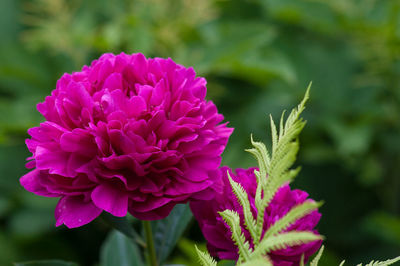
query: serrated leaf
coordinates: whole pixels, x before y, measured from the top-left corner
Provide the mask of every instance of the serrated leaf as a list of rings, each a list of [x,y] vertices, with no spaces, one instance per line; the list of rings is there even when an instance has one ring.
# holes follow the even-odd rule
[[[302,253],[300,260],[300,265],[298,266],[305,266],[304,259],[304,253]]]
[[[400,256],[393,259],[391,259],[384,261],[372,261],[368,264],[365,266],[386,266],[394,264],[396,262],[400,261]]]
[[[100,262],[100,266],[116,266],[114,265],[123,266],[142,266],[144,265],[141,257],[140,252],[136,244],[131,239],[127,237],[123,234],[116,230],[112,230],[101,247]]]
[[[286,214],[281,218],[271,225],[265,233],[263,238],[268,238],[268,237],[279,233],[286,229],[294,223],[299,219],[307,215],[320,206],[322,204],[312,201],[306,201],[294,207]]]
[[[235,195],[243,209],[245,224],[247,228],[250,233],[252,238],[257,245],[259,241],[259,239],[257,239],[256,228],[256,223],[253,216],[251,209],[250,204],[247,193],[245,191],[241,185],[233,180],[228,172],[227,174],[229,179],[230,184]]]
[[[318,240],[323,240],[322,236],[314,234],[314,233],[306,231],[296,231],[292,232],[287,232],[265,238],[261,241],[259,245],[254,251],[251,255],[251,258],[256,258],[269,252],[276,250],[284,249],[294,245],[298,245]]]
[[[195,248],[198,256],[199,261],[202,266],[217,266],[217,262],[210,256],[208,252],[204,252],[199,250],[195,244]]]
[[[281,116],[280,127],[279,133],[277,132],[275,124],[271,116],[272,150],[268,165],[269,166],[262,170],[267,172],[268,176],[266,183],[263,186],[265,203],[262,205],[268,205],[279,188],[284,183],[290,181],[297,175],[299,168],[293,170],[289,170],[295,161],[299,146],[297,138],[301,131],[305,127],[305,122],[301,119],[299,119],[300,114],[305,108],[305,104],[309,97],[310,84],[301,103],[295,108],[291,112],[285,123],[284,122],[284,115]],[[260,165],[260,169],[265,167],[265,163]],[[257,217],[257,223],[261,221]],[[257,233],[261,233],[258,230]]]
[[[319,261],[323,253],[324,247],[324,245],[322,245],[317,254],[311,262],[310,261],[310,266],[318,266]]]
[[[247,262],[250,258],[251,251],[250,246],[243,233],[242,230],[240,223],[240,218],[237,212],[230,210],[226,210],[222,212],[218,212],[223,219],[228,225],[232,234],[232,239],[239,250],[239,261],[243,260]]]

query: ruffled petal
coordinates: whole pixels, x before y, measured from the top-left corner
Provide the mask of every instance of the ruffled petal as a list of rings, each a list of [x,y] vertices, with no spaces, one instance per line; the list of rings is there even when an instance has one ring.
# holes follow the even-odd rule
[[[107,184],[101,184],[95,188],[91,194],[92,199],[94,204],[99,208],[108,212],[117,217],[122,217],[126,216],[128,208],[128,197],[126,193],[117,188]]]
[[[56,227],[64,224],[69,228],[75,228],[87,224],[96,218],[101,214],[102,210],[94,205],[91,201],[84,201],[84,196],[63,196],[59,201],[56,207],[55,211]]]

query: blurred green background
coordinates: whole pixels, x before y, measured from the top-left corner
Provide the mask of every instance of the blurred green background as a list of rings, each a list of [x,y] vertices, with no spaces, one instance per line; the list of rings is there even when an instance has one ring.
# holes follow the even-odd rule
[[[96,0],[0,0],[0,265],[10,265],[12,261],[55,258],[78,262],[82,265],[95,265],[99,260],[99,249],[109,229],[103,222],[97,221],[78,229],[55,228],[53,214],[56,200],[36,196],[23,190],[18,183],[19,177],[28,171],[23,167],[28,153],[24,143],[27,128],[38,125],[43,119],[34,106],[54,89],[56,80],[65,72],[77,71],[104,52],[141,52],[150,57],[170,57],[180,64],[194,67],[198,74],[208,79],[208,98],[214,101],[235,130],[224,154],[224,164],[237,168],[255,165],[255,161],[243,150],[250,146],[249,137],[252,132],[257,140],[268,141],[268,114],[272,113],[277,120],[283,109],[290,109],[299,102],[309,82],[313,81],[310,101],[304,116],[309,121],[302,134],[299,163],[304,167],[293,186],[309,191],[312,198],[326,201],[320,211],[324,214],[317,229],[327,238],[322,265],[337,265],[343,258],[351,265],[376,259],[385,259],[400,256],[400,1],[396,0],[122,0],[115,1]],[[183,262],[192,256],[191,241],[203,241],[196,223],[192,222],[178,248],[173,254],[172,261]]]

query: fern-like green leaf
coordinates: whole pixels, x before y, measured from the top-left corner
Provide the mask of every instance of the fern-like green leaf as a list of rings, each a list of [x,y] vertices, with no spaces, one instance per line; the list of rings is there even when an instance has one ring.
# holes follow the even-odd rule
[[[255,173],[257,180],[257,186],[255,198],[255,203],[257,210],[264,210],[267,206],[267,202],[261,198],[263,188],[267,187],[267,181],[268,183],[267,174],[267,170],[269,167],[270,161],[270,157],[267,149],[264,143],[260,142],[255,142],[251,134],[251,142],[254,148],[245,150],[252,154],[257,160],[259,167],[259,171],[256,170]],[[253,242],[255,246],[257,246],[261,238],[262,233],[264,216],[265,212],[263,211],[258,211],[256,222],[256,237],[253,238]]]
[[[391,265],[399,261],[400,261],[400,256],[393,259],[388,260],[384,261],[372,261],[365,266],[386,266]],[[319,261],[323,253],[324,248],[323,244],[318,252],[318,253],[310,263],[310,266],[318,266]],[[345,264],[345,260],[343,260],[340,264],[339,266],[343,266]],[[362,266],[361,262],[360,264],[357,264],[357,266]]]
[[[310,84],[304,97],[298,107],[292,110],[286,122],[284,122],[284,113],[282,114],[278,132],[275,124],[271,116],[270,117],[272,140],[272,151],[270,155],[265,145],[260,142],[255,142],[251,135],[251,141],[253,148],[247,150],[258,160],[259,170],[255,172],[257,180],[257,187],[255,199],[255,204],[258,211],[256,219],[256,238],[252,237],[256,249],[260,240],[262,234],[265,211],[270,202],[277,191],[285,182],[290,182],[296,177],[301,168],[289,169],[294,164],[299,147],[298,136],[305,125],[305,122],[299,118],[302,111],[304,110],[306,101],[309,97]]]
[[[264,222],[265,209],[267,208],[268,204],[264,197],[263,199],[257,200],[257,197],[255,202],[257,210],[258,210],[257,215],[256,221],[256,225],[257,243],[259,244],[262,234]],[[254,247],[258,247],[258,244],[257,246]],[[264,190],[263,193],[265,193]]]
[[[264,194],[261,202],[256,196],[256,206],[258,210],[263,210],[266,208],[279,188],[286,182],[290,182],[296,177],[300,170],[299,168],[289,170],[292,165],[294,164],[299,147],[298,136],[305,125],[305,122],[299,118],[300,114],[304,110],[306,102],[309,96],[309,87],[300,105],[292,111],[289,117],[290,121],[286,121],[285,126],[283,126],[283,116],[281,117],[280,130],[278,135],[275,124],[271,117],[272,149],[272,155],[269,156],[267,149],[258,142],[251,141],[255,148],[249,150],[257,159],[259,164],[260,182]],[[257,236],[260,237],[262,233],[262,226],[264,218],[264,211],[259,211],[256,220],[256,228]],[[267,176],[263,177],[262,173],[265,172]],[[268,161],[264,159],[268,157]]]
[[[267,173],[271,181],[267,183],[274,183],[278,186],[291,179],[285,175],[286,171],[292,166],[295,161],[299,146],[297,139],[298,136],[305,124],[297,125],[296,130],[290,130],[290,133],[294,133],[290,136],[292,141],[285,141],[286,143],[279,141],[279,146],[276,153],[273,156],[270,164],[270,168]],[[288,139],[287,135],[284,135],[283,138]],[[275,190],[270,193],[276,192]],[[273,196],[267,195],[272,198]]]
[[[278,134],[282,134],[283,132],[283,128],[280,127],[280,131],[279,132],[277,131],[275,123],[272,117],[272,115],[270,115],[270,125],[271,129],[272,145],[272,153],[274,153],[275,152],[278,145],[278,141],[280,137]],[[281,118],[281,120],[284,119],[284,113],[283,111]]]
[[[265,238],[267,238],[273,235],[275,235],[283,231],[298,220],[299,219],[305,216],[310,213],[314,210],[321,206],[321,203],[319,203],[312,201],[306,201],[298,205],[293,208],[284,216],[278,220],[265,232],[264,237]]]
[[[241,227],[240,222],[240,218],[237,212],[230,210],[226,210],[224,211],[219,213],[223,219],[228,225],[232,234],[232,239],[239,250],[239,261],[248,261],[250,257],[251,251],[250,246],[243,233]]]
[[[269,168],[270,160],[270,156],[268,151],[264,143],[260,142],[256,142],[253,140],[253,136],[251,134],[251,144],[252,144],[254,148],[248,149],[246,149],[246,151],[252,154],[256,159],[258,163],[259,167],[259,174],[258,174],[261,179],[259,180],[261,184],[265,185],[266,181],[267,169]]]
[[[300,114],[304,111],[306,102],[309,98],[309,94],[311,86],[312,86],[312,82],[310,82],[308,87],[307,88],[305,95],[303,98],[302,102],[298,105],[297,109],[293,109],[291,113],[286,121],[285,126],[285,131],[287,131],[299,118]],[[280,120],[283,122],[283,119]]]
[[[199,250],[197,246],[195,244],[195,247],[198,257],[200,265],[205,266],[217,266],[217,262],[211,257],[207,251],[204,252]]]
[[[305,266],[305,261],[304,263],[305,258],[304,257],[304,253],[302,253],[300,260],[300,265],[298,266]]]
[[[400,256],[393,259],[391,259],[384,261],[372,261],[365,266],[386,266],[394,264],[396,262],[400,261]],[[360,263],[359,265],[361,265]]]
[[[323,238],[322,236],[314,234],[314,233],[306,231],[296,231],[292,232],[287,232],[265,238],[260,242],[259,246],[255,249],[251,255],[251,258],[256,258],[268,253],[269,252],[276,250],[284,249],[291,246],[298,245],[318,240],[322,240]]]
[[[260,164],[260,168],[265,165],[270,167],[264,169],[268,176],[267,181],[263,184],[264,195],[267,205],[269,204],[279,187],[285,183],[293,180],[298,173],[300,169],[289,170],[292,165],[294,164],[299,147],[298,136],[304,127],[306,122],[299,118],[300,114],[305,108],[305,104],[309,96],[309,91],[310,87],[308,87],[307,91],[302,101],[297,108],[293,109],[284,125],[284,116],[281,117],[279,134],[276,130],[275,124],[271,117],[272,147],[272,152],[268,164]],[[266,156],[257,156],[262,157]]]
[[[252,213],[249,200],[247,194],[241,185],[233,180],[228,172],[227,174],[230,182],[230,184],[235,195],[243,209],[244,217],[244,219],[246,227],[250,233],[251,237],[255,240],[257,239],[256,232],[256,225],[255,220]]]
[[[323,253],[324,247],[324,245],[322,245],[317,254],[311,262],[310,261],[310,266],[318,266],[319,261]]]

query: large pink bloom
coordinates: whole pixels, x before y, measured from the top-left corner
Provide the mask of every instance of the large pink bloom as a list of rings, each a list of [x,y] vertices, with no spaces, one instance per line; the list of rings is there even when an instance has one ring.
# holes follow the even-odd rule
[[[253,246],[249,232],[245,229],[244,222],[243,210],[232,191],[227,174],[228,170],[233,180],[241,184],[249,196],[249,199],[254,217],[258,214],[255,205],[255,196],[257,184],[254,172],[256,168],[244,169],[237,169],[235,174],[227,167],[223,167],[218,170],[213,172],[214,179],[219,179],[222,181],[218,185],[216,196],[213,200],[207,200],[200,202],[191,202],[190,206],[193,213],[200,226],[202,232],[207,241],[207,246],[209,251],[212,256],[222,259],[234,260],[238,260],[238,250],[231,239],[231,234],[228,226],[221,217],[218,212],[228,209],[236,211],[240,215],[242,229],[245,233],[245,237],[250,243]],[[281,187],[275,195],[265,212],[264,225],[264,232],[276,221],[283,216],[293,207],[307,200],[308,194],[300,190],[293,190],[286,184]],[[302,253],[304,253],[306,259],[318,250],[322,241],[315,241],[310,243],[291,247],[285,249],[272,252],[269,255],[273,261],[274,265],[283,266],[290,266],[299,265]],[[287,231],[312,231],[318,233],[313,229],[319,221],[321,215],[318,211],[314,211],[295,222]]]
[[[57,226],[63,224],[70,228],[80,226],[90,222],[104,210],[115,216],[125,216],[128,212],[138,218],[148,220],[165,218],[176,204],[198,199],[207,199],[213,195],[210,188],[214,181],[207,173],[218,168],[220,163],[220,156],[224,149],[232,130],[220,123],[223,119],[212,102],[205,100],[206,90],[206,79],[196,76],[194,70],[177,64],[170,59],[147,59],[141,54],[126,55],[122,53],[116,56],[112,54],[105,54],[88,66],[84,66],[81,72],[63,75],[57,83],[56,89],[37,108],[47,121],[38,126],[27,131],[32,138],[25,141],[32,155],[26,167],[34,169],[20,179],[22,186],[29,191],[39,195],[51,197],[61,197],[55,211]]]

